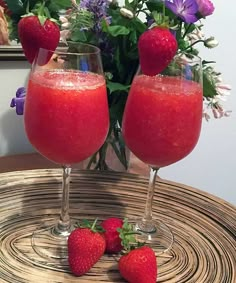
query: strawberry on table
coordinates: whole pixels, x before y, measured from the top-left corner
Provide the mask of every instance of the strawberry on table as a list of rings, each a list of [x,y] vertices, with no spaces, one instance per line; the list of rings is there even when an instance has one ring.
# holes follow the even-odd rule
[[[157,262],[155,253],[151,247],[145,246],[145,243],[137,241],[135,236],[138,232],[133,231],[133,225],[128,222],[128,219],[125,219],[122,228],[119,228],[118,231],[122,240],[122,245],[123,247],[122,251],[122,255],[119,260],[118,264],[118,268],[121,275],[126,280],[130,283],[155,283],[157,279]]]
[[[60,30],[58,25],[56,24],[54,19],[50,19],[43,15],[44,7],[40,7],[37,16],[31,13],[26,15],[22,17],[18,24],[18,32],[20,41],[22,45],[23,50],[26,57],[29,62],[32,63],[39,49],[39,48],[43,48],[54,51],[57,47],[60,39]]]
[[[118,228],[122,228],[123,224],[123,220],[119,218],[114,217],[110,217],[102,221],[101,225],[105,231],[104,234],[105,239],[106,243],[106,253],[117,253],[121,251],[122,250],[121,239],[119,236],[119,232],[117,230]]]
[[[157,277],[157,266],[156,257],[154,252],[150,247],[146,246],[143,246],[132,250],[120,258],[118,267],[121,275],[125,279],[130,283],[156,283]]]
[[[176,39],[172,33],[170,32],[169,28],[160,26],[156,26],[144,32],[140,37],[138,43],[139,56],[141,69],[143,73],[147,75],[154,76],[162,72],[169,64],[175,55],[177,50],[177,43]]]
[[[79,227],[74,230],[70,235],[68,239],[68,260],[70,268],[73,274],[77,276],[80,276],[88,272],[93,266],[101,257],[104,253],[105,249],[105,240],[103,234],[103,230],[100,226],[96,226],[96,219],[91,225],[87,220]]]

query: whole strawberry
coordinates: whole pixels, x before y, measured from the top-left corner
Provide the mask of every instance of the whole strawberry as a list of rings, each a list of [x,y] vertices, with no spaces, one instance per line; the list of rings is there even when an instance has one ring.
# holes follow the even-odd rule
[[[100,227],[96,227],[96,221],[91,225],[89,222],[85,221],[81,227],[75,229],[70,235],[68,239],[68,262],[71,270],[74,275],[80,276],[88,272],[92,267],[101,257],[104,253],[105,249],[105,241],[104,237],[102,233],[103,231]],[[101,230],[101,232],[98,231]]]
[[[39,48],[42,48],[54,51],[58,45],[60,38],[60,30],[57,24],[51,20],[46,18],[47,17],[32,15],[26,15],[19,21],[18,26],[18,33],[21,44],[25,55],[28,61],[31,63],[33,62],[36,55],[37,55]]]
[[[139,56],[141,69],[143,73],[147,75],[152,76],[156,75],[162,72],[169,64],[175,55],[177,50],[177,42],[175,38],[168,28],[164,27],[156,26],[144,32],[140,37],[138,43]]]
[[[123,220],[114,217],[110,217],[102,221],[101,225],[105,231],[104,234],[105,239],[106,243],[106,253],[117,253],[121,251],[122,250],[121,239],[119,236],[119,232],[117,230],[118,228],[122,228],[123,224]]]
[[[118,265],[120,273],[124,279],[125,279],[130,283],[156,283],[157,277],[157,264],[156,257],[154,252],[150,247],[146,246],[143,246],[132,250],[120,258]]]

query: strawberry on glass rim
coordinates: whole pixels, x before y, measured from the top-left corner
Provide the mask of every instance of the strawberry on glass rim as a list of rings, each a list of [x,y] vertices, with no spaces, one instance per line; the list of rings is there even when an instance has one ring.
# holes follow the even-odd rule
[[[25,55],[28,61],[32,64],[40,48],[42,48],[53,51],[57,48],[60,38],[60,29],[55,19],[47,18],[44,3],[35,11],[35,14],[32,13],[28,13],[22,17],[18,24],[18,33],[21,44]]]
[[[178,47],[176,39],[167,26],[154,26],[148,30],[143,33],[140,37],[138,43],[139,56],[141,69],[144,75],[154,76],[162,72],[169,64],[175,55]]]

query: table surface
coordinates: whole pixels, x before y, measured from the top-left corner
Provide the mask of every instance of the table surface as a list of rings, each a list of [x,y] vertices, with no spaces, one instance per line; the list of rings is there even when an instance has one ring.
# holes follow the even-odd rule
[[[104,255],[100,261],[92,268],[90,272],[79,279],[70,274],[67,266],[63,266],[63,273],[58,266],[46,264],[40,260],[32,249],[30,243],[31,235],[41,221],[50,220],[58,215],[60,203],[61,181],[61,172],[59,168],[53,169],[51,164],[37,156],[27,155],[23,162],[17,165],[16,159],[12,158],[3,166],[1,158],[0,163],[5,172],[0,174],[0,240],[1,244],[0,257],[0,281],[13,283],[66,282],[121,282],[126,282],[120,277],[117,267],[117,257],[109,257]],[[197,189],[181,184],[159,179],[153,203],[153,216],[161,218],[173,231],[175,238],[175,242],[169,254],[158,258],[158,282],[220,283],[236,283],[236,208],[223,200]],[[112,216],[133,218],[143,213],[145,202],[146,190],[148,182],[147,177],[136,174],[92,171],[86,171],[74,169],[72,174],[71,191],[71,218],[91,218],[98,217],[102,219]],[[131,172],[143,172],[144,167],[133,158]],[[48,169],[24,170],[16,172],[12,169],[25,169],[27,166],[31,168],[48,166]]]

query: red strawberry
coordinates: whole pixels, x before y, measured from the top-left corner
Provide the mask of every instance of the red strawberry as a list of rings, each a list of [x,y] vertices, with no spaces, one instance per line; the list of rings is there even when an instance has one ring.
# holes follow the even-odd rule
[[[40,17],[33,15],[23,17],[18,24],[18,30],[19,38],[23,48],[25,56],[30,63],[32,63],[39,49],[39,48],[43,48],[54,51],[58,45],[60,38],[60,30],[57,24],[50,20],[44,17]]]
[[[151,248],[146,246],[143,246],[132,250],[128,253],[124,255],[120,258],[118,266],[119,268],[120,273],[124,279],[125,279],[130,283],[156,283],[157,277],[157,266],[156,257],[154,252]]]
[[[168,28],[155,26],[155,27],[150,29],[144,32],[140,37],[138,42],[138,46],[140,62],[141,68],[143,73],[147,75],[153,76],[158,74],[162,72],[166,68],[173,58],[176,53],[177,49],[177,42],[175,38]]]
[[[91,228],[76,228],[70,235],[68,239],[68,260],[70,268],[73,274],[80,276],[88,272],[92,267],[101,257],[104,253],[105,249],[105,241],[104,237],[102,233],[98,232],[99,227],[95,227],[96,220],[91,227],[87,222],[85,226]]]
[[[122,250],[121,239],[119,236],[119,232],[117,230],[118,228],[122,228],[123,224],[123,220],[122,220],[118,218],[112,217],[105,220],[101,223],[101,225],[105,231],[104,235],[106,243],[106,253],[117,253],[121,251]]]

